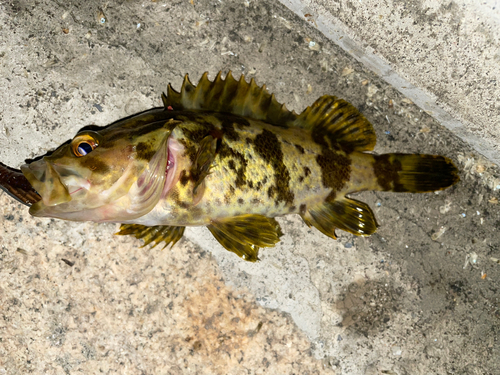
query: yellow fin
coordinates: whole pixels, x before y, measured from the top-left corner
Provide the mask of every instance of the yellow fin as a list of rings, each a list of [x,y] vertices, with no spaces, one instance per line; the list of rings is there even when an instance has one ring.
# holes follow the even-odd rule
[[[230,71],[223,80],[220,71],[214,81],[208,80],[208,73],[205,72],[196,87],[191,82],[186,74],[180,93],[174,90],[169,83],[167,90],[167,95],[162,95],[162,99],[165,109],[171,107],[175,110],[204,110],[228,113],[263,121],[277,126],[288,127],[297,119],[297,114],[286,109],[285,105],[280,103],[275,99],[274,94],[267,93],[265,85],[260,87],[256,83],[252,77],[249,84],[242,75],[237,82]]]
[[[144,240],[143,248],[154,241],[153,247],[157,246],[160,242],[165,241],[165,245],[163,248],[167,247],[172,242],[172,247],[180,240],[184,233],[185,227],[165,226],[147,226],[135,224],[122,224],[120,227],[120,231],[115,234],[118,235],[133,235],[135,238]]]
[[[372,211],[367,204],[353,199],[343,198],[344,199],[331,202],[324,202],[323,204],[313,207],[303,216],[303,220],[310,226],[314,226],[324,234],[335,239],[335,228],[343,230],[359,236],[368,236],[374,233],[378,226],[376,220]]]
[[[266,122],[275,126],[288,127],[298,127],[312,131],[313,138],[317,143],[330,147],[339,144],[347,151],[372,151],[376,142],[376,136],[372,125],[356,108],[344,100],[328,95],[323,96],[310,106],[305,109],[300,115],[288,110],[285,105],[278,102],[273,94],[267,93],[265,85],[259,87],[252,78],[249,83],[245,81],[243,74],[237,82],[230,71],[223,80],[220,71],[213,82],[208,79],[208,73],[205,71],[196,87],[190,81],[188,75],[185,76],[180,92],[175,91],[169,83],[166,94],[161,95],[165,109],[184,110],[204,110],[228,113]]]
[[[336,228],[333,226],[329,216],[327,215],[323,215],[316,219],[312,217],[308,211],[306,214],[302,215],[303,221],[310,227],[314,227],[327,236],[337,240],[337,237],[335,231]]]
[[[225,219],[221,219],[214,221],[207,227],[224,248],[236,254],[247,261],[254,262],[258,260],[258,253],[259,247],[273,247],[278,241],[283,234],[279,225],[275,219],[266,217],[261,215],[250,215],[243,215]]]
[[[330,148],[336,144],[340,144],[345,151],[372,151],[376,142],[376,136],[372,124],[352,105],[342,99],[339,99],[334,96],[324,95],[317,100],[313,105],[306,108],[298,117],[293,126],[311,130],[314,141],[319,144]]]

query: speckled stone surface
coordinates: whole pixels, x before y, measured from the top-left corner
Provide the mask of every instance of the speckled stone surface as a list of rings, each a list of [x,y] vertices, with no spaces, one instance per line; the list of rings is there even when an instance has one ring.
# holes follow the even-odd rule
[[[3,193],[0,198],[0,209],[3,216],[0,255],[0,374],[59,374],[63,373],[148,374],[334,374],[312,355],[310,343],[286,314],[260,307],[250,293],[227,287],[211,254],[184,240],[171,251],[139,248],[140,241],[112,235],[115,225],[75,224],[70,230],[63,222],[44,220],[37,226],[26,226],[26,211],[10,203],[10,198]],[[74,238],[86,238],[76,242]]]

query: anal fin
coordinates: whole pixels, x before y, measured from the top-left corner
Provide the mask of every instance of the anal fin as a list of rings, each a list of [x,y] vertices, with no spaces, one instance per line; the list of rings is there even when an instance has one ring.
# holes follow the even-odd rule
[[[115,234],[118,235],[133,235],[135,238],[144,240],[143,248],[154,241],[153,247],[157,246],[161,242],[165,241],[165,245],[163,248],[167,247],[172,242],[172,247],[180,240],[184,233],[185,227],[167,226],[147,226],[136,224],[122,224],[120,227],[120,231]]]
[[[252,215],[243,215],[225,219],[214,220],[207,227],[223,247],[241,257],[247,261],[254,262],[258,260],[258,251],[260,247],[272,247],[279,242],[279,239],[283,234],[279,225],[275,219],[266,217],[261,215]]]
[[[325,202],[309,209],[307,213],[303,215],[303,219],[309,226],[313,226],[326,235],[335,239],[335,229],[337,228],[359,236],[368,236],[374,233],[378,226],[374,214],[368,205],[362,202],[352,199],[345,198],[329,202]]]

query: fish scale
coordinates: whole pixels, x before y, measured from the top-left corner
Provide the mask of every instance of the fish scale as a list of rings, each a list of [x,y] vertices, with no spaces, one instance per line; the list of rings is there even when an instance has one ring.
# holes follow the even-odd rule
[[[376,140],[372,124],[349,103],[334,96],[324,95],[299,114],[290,111],[262,86],[258,86],[253,79],[247,83],[242,75],[238,81],[229,72],[223,80],[221,73],[211,82],[206,72],[195,87],[186,75],[180,93],[168,85],[167,95],[162,95],[164,107],[152,109],[116,122],[101,129],[84,129],[70,142],[63,144],[51,154],[21,167],[22,173],[13,169],[0,168],[0,185],[18,200],[31,205],[30,212],[33,216],[54,217],[68,220],[122,223],[120,233],[145,239],[145,244],[175,244],[182,236],[186,226],[206,226],[223,247],[248,261],[257,261],[260,247],[273,247],[283,234],[274,217],[298,213],[307,225],[314,227],[329,237],[336,238],[335,230],[340,229],[362,237],[373,234],[379,226],[369,206],[350,197],[353,193],[369,190],[420,193],[446,189],[459,181],[458,171],[451,160],[442,156],[397,153],[378,155],[372,153]],[[5,169],[9,178],[2,178]]]
[[[299,133],[286,129],[274,129],[277,133],[271,133],[264,123],[252,122],[250,127],[235,131],[241,136],[236,140],[223,140],[223,146],[231,151],[220,155],[215,159],[213,171],[206,179],[207,190],[205,195],[205,199],[200,202],[200,206],[218,207],[217,216],[212,216],[209,220],[220,217],[235,216],[250,212],[263,215],[276,216],[292,213],[298,213],[300,203],[307,203],[324,199],[318,195],[322,189],[324,195],[329,193],[329,189],[321,188],[320,174],[319,167],[315,161],[314,148],[319,151],[318,147],[311,147],[307,149],[306,154],[301,154],[294,145],[304,141]],[[259,137],[265,137],[274,134],[270,147],[266,148],[265,141],[259,142]],[[218,192],[224,192],[224,199],[220,199]],[[307,168],[315,173],[308,173],[303,170]],[[244,138],[245,142],[239,140]]]

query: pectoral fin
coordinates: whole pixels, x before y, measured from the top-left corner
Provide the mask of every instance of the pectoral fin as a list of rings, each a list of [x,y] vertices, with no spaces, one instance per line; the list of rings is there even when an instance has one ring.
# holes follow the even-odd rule
[[[203,183],[205,178],[209,173],[216,155],[216,151],[217,139],[210,135],[205,137],[201,140],[197,155],[192,167],[191,171],[191,175],[194,181],[193,194],[195,198],[194,200],[196,201],[198,196],[202,195],[204,189],[204,185]]]
[[[157,246],[160,242],[164,241],[165,245],[163,248],[167,247],[172,242],[172,247],[180,240],[184,233],[185,227],[165,226],[147,226],[135,224],[121,224],[119,232],[115,235],[133,235],[135,238],[144,240],[143,248],[154,241],[153,247]]]
[[[258,251],[260,247],[273,247],[278,241],[283,234],[279,225],[275,219],[266,217],[261,215],[243,215],[235,217],[214,221],[207,227],[223,247],[248,261],[253,262],[258,261]]]

